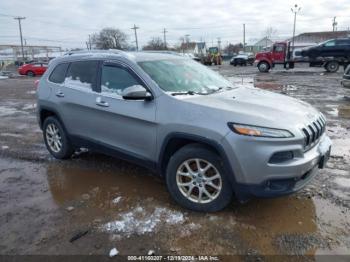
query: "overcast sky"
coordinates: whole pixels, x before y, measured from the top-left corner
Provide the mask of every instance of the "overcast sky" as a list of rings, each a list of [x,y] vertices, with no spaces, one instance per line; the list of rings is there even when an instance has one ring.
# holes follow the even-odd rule
[[[246,23],[246,43],[262,37],[267,27],[274,27],[277,31],[277,38],[286,38],[292,36],[293,22],[293,15],[290,9],[296,3],[302,8],[297,17],[296,33],[316,31],[332,31],[332,17],[337,16],[338,30],[346,30],[350,25],[350,0],[306,0],[302,1],[270,0],[247,0],[243,1],[213,0],[189,0],[185,1],[177,0],[84,0],[60,0],[40,1],[0,0],[0,44],[20,44],[18,22],[10,16],[23,16],[27,17],[22,22],[23,35],[28,45],[38,44],[43,45],[56,45],[64,47],[84,47],[89,34],[96,32],[105,27],[115,27],[124,31],[128,36],[130,43],[134,45],[134,34],[130,28],[135,24],[140,27],[138,35],[140,45],[144,45],[151,37],[163,37],[162,30],[167,27],[167,42],[172,45],[178,43],[180,37],[189,34],[191,40],[198,41],[202,39],[209,43],[216,42],[219,36],[223,44],[243,42],[242,24]]]

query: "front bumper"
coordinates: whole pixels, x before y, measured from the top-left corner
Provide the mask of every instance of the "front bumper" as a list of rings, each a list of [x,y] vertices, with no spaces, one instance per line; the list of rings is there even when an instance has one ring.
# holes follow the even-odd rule
[[[320,162],[329,156],[331,144],[330,140],[326,134],[323,134],[318,143],[305,153],[302,144],[302,139],[291,139],[286,141],[247,137],[229,133],[225,138],[223,143],[226,151],[229,151],[229,159],[234,179],[234,189],[238,199],[243,200],[252,197],[271,197],[289,194],[293,193],[301,189],[317,174],[317,170],[320,166]],[[285,151],[292,151],[294,156],[293,159],[287,160],[280,163],[269,163],[271,156],[277,152],[283,152]]]

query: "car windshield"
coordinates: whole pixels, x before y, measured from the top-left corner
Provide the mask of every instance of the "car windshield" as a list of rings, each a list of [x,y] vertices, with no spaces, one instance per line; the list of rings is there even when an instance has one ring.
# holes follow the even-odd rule
[[[160,88],[167,92],[188,92],[204,94],[209,94],[222,89],[227,88],[229,89],[234,87],[231,83],[223,77],[195,61],[188,59],[170,59],[168,60],[142,61],[138,63],[143,70],[157,83]]]

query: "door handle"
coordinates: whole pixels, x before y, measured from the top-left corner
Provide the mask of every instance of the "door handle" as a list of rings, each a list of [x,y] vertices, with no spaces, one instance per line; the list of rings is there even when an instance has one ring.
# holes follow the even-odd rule
[[[64,93],[62,91],[58,91],[57,93],[56,91],[56,96],[59,97],[64,97]]]
[[[96,105],[103,107],[109,107],[109,104],[107,102],[103,101],[101,97],[97,97],[96,100]]]

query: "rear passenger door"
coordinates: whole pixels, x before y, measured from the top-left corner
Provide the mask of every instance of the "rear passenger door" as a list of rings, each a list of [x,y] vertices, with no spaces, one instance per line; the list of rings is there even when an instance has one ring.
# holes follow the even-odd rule
[[[106,62],[101,65],[99,91],[100,93],[96,101],[96,108],[99,112],[99,117],[95,119],[94,126],[98,135],[97,137],[99,141],[117,150],[145,160],[150,160],[155,155],[156,143],[156,125],[155,121],[156,101],[132,100],[125,100],[121,95],[125,88],[135,85],[141,85],[147,88],[144,82],[136,74],[131,68],[124,64],[113,62]]]
[[[87,60],[85,61],[78,61],[69,63],[65,76],[64,83],[54,86],[53,91],[53,99],[56,104],[56,108],[59,112],[60,115],[69,134],[78,138],[88,139],[89,138],[94,137],[94,130],[95,124],[93,119],[95,111],[95,102],[97,95],[96,91],[98,66],[100,62],[92,60]]]

